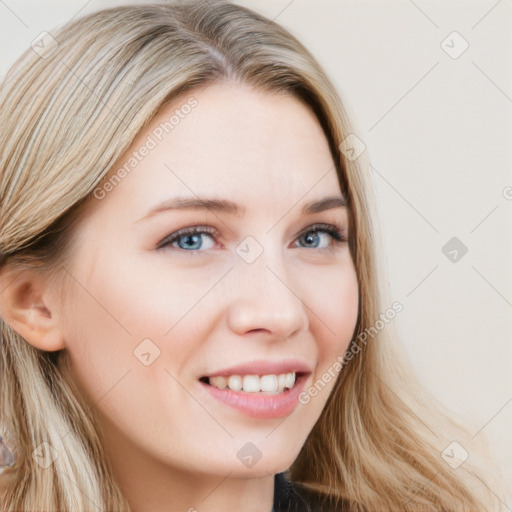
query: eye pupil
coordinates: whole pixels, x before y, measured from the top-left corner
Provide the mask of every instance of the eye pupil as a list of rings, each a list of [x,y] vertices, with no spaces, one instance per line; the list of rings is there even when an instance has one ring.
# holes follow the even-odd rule
[[[200,247],[201,245],[201,236],[197,234],[193,234],[191,235],[187,235],[181,238],[181,239],[184,243],[182,248],[189,249],[196,249]]]
[[[305,240],[307,244],[315,243],[315,241],[318,242],[318,233],[314,232],[310,232],[305,235]],[[316,243],[315,246],[317,245]]]

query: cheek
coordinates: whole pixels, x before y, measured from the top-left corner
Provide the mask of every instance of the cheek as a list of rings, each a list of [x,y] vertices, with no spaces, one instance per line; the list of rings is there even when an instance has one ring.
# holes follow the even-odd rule
[[[323,353],[319,356],[338,354],[346,349],[351,339],[357,322],[359,294],[356,273],[352,265],[348,265],[337,270],[325,273],[319,281],[316,292],[310,291],[311,302],[310,321],[321,334],[314,332],[318,344]]]
[[[133,276],[127,268],[109,261],[108,256],[99,258],[91,273],[87,274],[84,269],[73,269],[73,273],[66,284],[68,288],[66,310],[64,318],[65,326],[64,334],[74,376],[85,393],[93,403],[97,402],[116,386],[126,386],[130,378],[124,378],[138,366],[142,366],[134,354],[134,349],[145,338],[150,338],[155,333],[134,330],[135,325],[148,316],[145,301],[152,296],[141,288],[139,282],[133,280]],[[152,325],[151,320],[145,325]]]
[[[312,379],[312,385],[317,387],[311,391],[311,396],[321,395],[315,402],[318,409],[322,408],[342,369],[340,364],[351,341],[357,323],[359,295],[358,284],[355,270],[351,264],[334,271],[325,273],[319,280],[320,285],[316,292],[310,291],[309,316],[311,330],[316,342],[318,363]]]
[[[133,344],[134,340],[131,330],[116,317],[116,303],[111,301],[107,294],[93,282],[87,283],[87,287],[81,286],[75,282],[72,289],[73,293],[69,295],[71,303],[67,309],[63,332],[74,379],[91,402],[95,404],[133,367]],[[109,281],[105,279],[103,288],[108,286]]]
[[[203,279],[183,279],[179,271],[163,274],[153,271],[143,270],[128,258],[116,264],[105,256],[89,275],[80,275],[77,271],[67,285],[69,289],[67,308],[63,317],[65,322],[64,333],[74,374],[85,393],[95,403],[116,387],[131,394],[131,386],[135,388],[132,396],[137,396],[137,386],[156,386],[157,377],[167,367],[180,374],[197,352],[205,322],[198,322],[198,310],[205,319],[209,302],[201,300],[219,277],[212,271]]]
[[[127,331],[134,335],[161,339],[168,335],[195,313],[195,309],[226,271],[225,267],[201,269],[185,269],[165,259],[165,252],[158,256],[152,255],[141,257],[137,254],[123,257],[122,261],[112,262],[104,261],[105,271],[99,272],[89,280],[91,289],[95,289],[95,298],[107,310],[111,317]]]

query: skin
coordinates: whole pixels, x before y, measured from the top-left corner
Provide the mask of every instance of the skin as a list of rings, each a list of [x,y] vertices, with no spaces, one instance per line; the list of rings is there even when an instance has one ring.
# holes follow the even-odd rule
[[[13,285],[2,295],[2,313],[8,323],[35,346],[43,350],[67,350],[74,380],[97,412],[114,474],[134,511],[271,511],[273,496],[273,475],[292,465],[321,412],[335,383],[334,378],[306,405],[299,404],[288,417],[277,419],[251,418],[205,394],[197,379],[220,368],[257,359],[302,358],[314,367],[304,389],[316,382],[348,347],[357,319],[358,289],[355,270],[346,242],[338,242],[322,231],[309,242],[300,232],[315,223],[337,224],[349,237],[347,210],[342,207],[302,216],[300,209],[306,202],[341,193],[327,141],[313,112],[293,96],[272,94],[238,84],[222,83],[196,89],[180,100],[164,108],[139,136],[107,176],[107,180],[139,148],[156,127],[193,94],[199,103],[103,200],[93,199],[83,213],[67,269],[60,282],[26,274],[31,286]],[[225,198],[247,207],[242,215],[204,210],[166,211],[140,221],[156,205],[175,196]],[[210,226],[219,231],[214,235],[204,234],[192,241],[193,250],[177,246],[156,247],[168,235],[188,226]],[[251,265],[239,256],[235,248],[250,235],[264,248],[262,253]],[[160,349],[160,355],[147,367],[134,356],[134,350],[148,337]],[[236,453],[249,441],[261,450],[261,459],[250,468],[241,463]],[[186,236],[181,239],[182,247],[187,246]]]

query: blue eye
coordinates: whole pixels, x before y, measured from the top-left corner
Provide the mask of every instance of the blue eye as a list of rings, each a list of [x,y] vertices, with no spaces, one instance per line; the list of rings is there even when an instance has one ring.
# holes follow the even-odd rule
[[[157,250],[169,246],[186,251],[194,252],[198,252],[212,248],[215,245],[214,236],[218,234],[216,229],[206,226],[194,226],[190,228],[185,228],[174,233],[165,238],[158,244]],[[303,245],[294,245],[299,248],[327,249],[336,244],[343,243],[347,241],[344,231],[337,226],[328,224],[315,224],[302,231],[297,238],[297,242],[302,241]],[[205,245],[203,236],[210,240]]]
[[[297,240],[304,240],[306,247],[317,249],[328,249],[331,243],[334,239],[334,243],[342,243],[347,241],[346,237],[341,229],[334,225],[324,224],[316,224],[308,228],[300,234]],[[320,247],[322,240],[326,245]]]
[[[191,228],[185,228],[174,233],[165,238],[158,246],[157,248],[161,248],[167,246],[172,246],[189,251],[195,251],[213,248],[213,236],[217,231],[208,227],[195,226]],[[212,242],[211,244],[206,244],[206,248],[204,246],[202,236],[207,234]]]

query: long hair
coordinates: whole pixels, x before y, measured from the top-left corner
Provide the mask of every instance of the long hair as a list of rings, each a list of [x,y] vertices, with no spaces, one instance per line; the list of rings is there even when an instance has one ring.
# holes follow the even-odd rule
[[[332,154],[342,192],[347,199],[352,237],[350,248],[359,284],[359,316],[350,348],[355,356],[338,372],[336,384],[323,411],[287,475],[313,504],[330,504],[338,510],[393,512],[483,511],[495,509],[493,500],[468,460],[455,471],[443,459],[441,451],[455,439],[462,440],[465,433],[439,409],[431,410],[432,401],[425,396],[409,371],[409,364],[398,349],[390,325],[378,330],[374,327],[387,305],[382,273],[375,259],[380,247],[374,225],[371,175],[361,159],[347,158],[339,148],[353,131],[337,92],[319,64],[297,39],[278,24],[246,8],[224,1],[191,1],[116,7],[88,15],[46,35],[42,45],[27,50],[8,72],[0,91],[0,262],[41,272],[55,271],[65,264],[83,205],[90,201],[99,183],[161,107],[192,92],[197,86],[228,81],[250,85],[263,91],[292,94],[310,107],[322,126]],[[51,352],[38,351],[0,318],[0,433],[16,447],[18,464],[12,469],[2,502],[2,512],[76,510],[129,511],[129,507],[115,481],[103,451],[101,435],[93,415],[58,359],[67,357],[65,351]],[[46,468],[37,463],[34,450],[55,449],[59,456]],[[358,343],[367,332],[373,333],[362,347]]]

